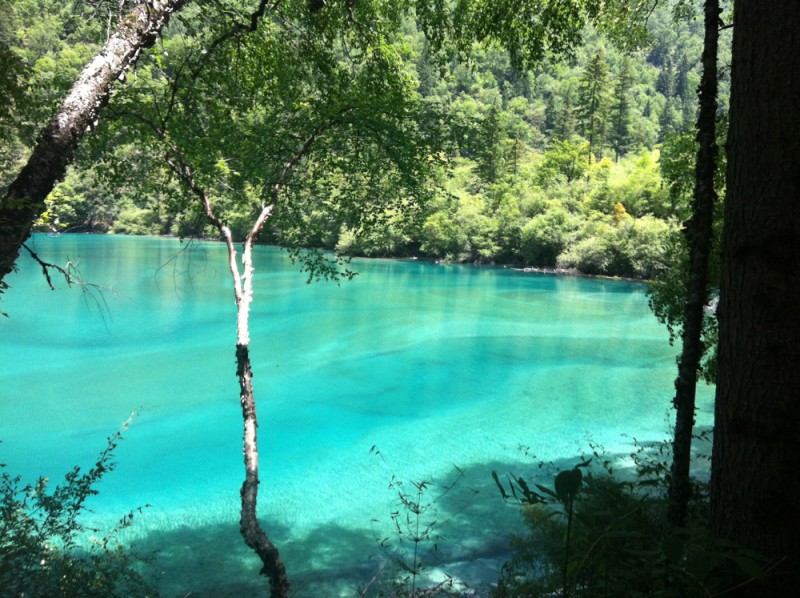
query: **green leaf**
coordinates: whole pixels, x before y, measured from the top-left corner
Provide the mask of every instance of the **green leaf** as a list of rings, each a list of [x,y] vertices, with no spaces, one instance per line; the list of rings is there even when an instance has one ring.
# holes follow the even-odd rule
[[[758,580],[763,580],[765,575],[763,568],[757,560],[747,556],[738,556],[733,559],[738,567],[744,574],[750,578]]]
[[[526,504],[538,504],[546,502],[542,496],[535,492],[531,490],[527,483],[523,478],[519,477],[517,481],[524,495]]]
[[[556,500],[560,500],[557,494],[552,490],[542,485],[536,483],[536,487],[543,492],[552,498]]]

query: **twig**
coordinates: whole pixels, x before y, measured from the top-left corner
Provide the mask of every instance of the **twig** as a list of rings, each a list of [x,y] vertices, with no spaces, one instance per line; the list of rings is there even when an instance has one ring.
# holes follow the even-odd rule
[[[756,578],[751,577],[746,580],[715,595],[716,596],[721,596],[735,591],[756,581]],[[765,569],[763,572],[764,576],[785,562],[788,558],[783,557],[778,560]]]
[[[68,286],[77,286],[82,289],[84,296],[88,294],[96,304],[103,320],[106,324],[104,312],[110,314],[110,310],[103,294],[103,291],[113,291],[112,287],[105,287],[95,283],[90,283],[83,280],[75,265],[69,259],[64,267],[44,260],[24,242],[21,247],[25,249],[36,262],[40,265],[43,274],[51,290],[56,290],[50,275],[50,270],[54,270],[63,276]],[[98,291],[97,295],[91,291]]]
[[[102,290],[107,289],[97,284],[84,282],[81,277],[74,264],[69,259],[64,267],[44,260],[24,242],[22,246],[40,266],[43,274],[51,290],[55,290],[49,271],[54,270],[61,274],[64,278],[68,286],[91,287]]]

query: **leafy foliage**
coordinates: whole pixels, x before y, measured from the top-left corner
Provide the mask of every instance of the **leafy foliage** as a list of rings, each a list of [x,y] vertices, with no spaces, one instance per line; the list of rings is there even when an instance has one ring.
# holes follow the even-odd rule
[[[126,427],[127,423],[108,439],[108,443],[93,467],[83,474],[78,466],[67,473],[63,483],[49,491],[47,478],[39,478],[34,484],[24,484],[19,477],[3,472],[0,481],[0,582],[4,595],[46,597],[62,597],[82,596],[99,598],[156,595],[155,588],[144,573],[150,560],[131,552],[116,537],[119,531],[131,525],[138,509],[123,516],[115,527],[100,537],[95,536],[100,530],[85,527],[80,518],[87,512],[86,500],[98,492],[96,487],[105,475],[114,469],[113,453]]]
[[[688,277],[688,247],[686,239],[679,231],[675,231],[667,238],[665,257],[670,267],[662,270],[654,279],[648,289],[649,305],[659,321],[666,325],[672,342],[681,337],[686,293],[685,281]],[[667,183],[670,204],[685,205],[691,195],[694,185],[694,161],[697,150],[697,143],[689,134],[670,136],[664,144],[660,166],[664,178]],[[724,139],[727,134],[726,123],[724,119],[717,124],[718,142],[720,148],[715,184],[719,200],[715,208],[712,244],[712,253],[709,265],[709,278],[710,296],[716,298],[719,284],[721,256],[721,241],[725,187],[724,177],[725,167]],[[705,348],[700,373],[707,382],[712,383],[716,380],[716,361],[718,324],[716,312],[716,299],[707,307],[704,317],[702,341]]]
[[[192,195],[183,190],[164,161],[165,144],[175,144],[190,162],[198,183],[214,193],[223,221],[241,239],[283,166],[304,139],[319,130],[312,148],[294,168],[282,199],[260,240],[287,246],[339,250],[349,255],[394,256],[423,255],[438,259],[576,269],[593,274],[651,277],[663,271],[670,259],[668,239],[687,212],[687,195],[675,191],[667,170],[659,170],[658,143],[664,142],[663,160],[672,156],[670,131],[685,132],[693,125],[701,31],[690,19],[675,20],[669,10],[649,0],[561,3],[540,0],[525,3],[424,0],[320,3],[316,10],[304,0],[293,0],[262,16],[257,29],[227,44],[219,41],[248,26],[250,3],[236,1],[201,9],[191,4],[178,13],[160,42],[140,58],[136,70],[119,89],[98,131],[82,149],[82,162],[53,196],[40,228],[213,236]],[[36,111],[14,108],[14,124],[39,123],[87,55],[91,53],[121,9],[115,1],[70,2],[54,11],[63,21],[49,22],[49,0],[15,4],[10,16],[19,34],[7,43],[24,68],[38,73],[30,80]],[[571,226],[537,245],[531,232],[544,221],[566,212]],[[15,142],[2,149],[21,156],[34,128],[22,126]],[[614,208],[619,203],[632,218],[627,237],[618,228]],[[643,252],[635,240],[641,228],[655,249]],[[637,222],[649,215],[666,224]],[[3,167],[11,170],[15,157],[8,155]],[[160,140],[153,127],[169,134]]]
[[[592,461],[601,465],[590,467],[586,458],[574,468],[556,473],[553,488],[511,474],[505,483],[493,472],[494,479],[504,500],[520,504],[529,535],[515,537],[512,543],[514,557],[504,565],[502,575],[492,595],[498,598],[545,596],[644,596],[682,597],[718,595],[731,588],[763,577],[765,562],[761,556],[743,548],[711,541],[708,528],[708,497],[706,484],[695,479],[690,521],[686,528],[671,528],[666,521],[666,495],[669,471],[669,450],[666,444],[646,446],[640,445],[628,458],[634,469],[633,476],[616,468],[616,460],[603,453],[601,447],[593,447]]]

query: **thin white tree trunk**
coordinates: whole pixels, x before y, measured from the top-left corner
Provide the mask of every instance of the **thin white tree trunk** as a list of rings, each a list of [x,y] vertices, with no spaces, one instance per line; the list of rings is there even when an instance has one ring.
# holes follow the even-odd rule
[[[148,123],[159,139],[167,145],[166,163],[171,169],[199,200],[210,223],[217,229],[226,245],[228,256],[228,265],[232,276],[235,301],[237,308],[237,337],[236,346],[237,376],[240,386],[240,399],[243,421],[243,448],[245,468],[245,479],[241,488],[240,531],[245,542],[260,558],[263,565],[261,573],[269,578],[272,598],[283,598],[288,595],[290,584],[284,565],[279,553],[259,524],[257,517],[257,500],[259,484],[259,458],[257,436],[258,427],[249,350],[250,339],[249,330],[250,307],[253,300],[253,246],[258,235],[276,207],[280,193],[295,165],[307,154],[317,137],[336,123],[332,121],[318,127],[310,133],[289,160],[283,164],[271,189],[269,200],[262,203],[260,212],[243,242],[240,266],[231,230],[220,219],[216,213],[210,197],[195,179],[192,170],[176,145],[168,140],[166,133],[152,123]]]
[[[277,549],[260,526],[257,517],[257,502],[259,483],[259,459],[257,435],[258,426],[249,352],[249,317],[253,294],[252,282],[254,270],[252,249],[255,239],[275,207],[274,202],[263,207],[253,227],[244,241],[240,267],[231,231],[217,216],[210,199],[203,188],[196,183],[190,169],[175,146],[170,144],[171,157],[167,157],[167,163],[172,169],[201,201],[207,218],[219,232],[227,247],[229,269],[232,276],[235,301],[237,308],[237,333],[236,348],[237,376],[240,387],[240,399],[243,421],[243,450],[245,469],[245,479],[241,488],[240,532],[245,542],[260,558],[263,566],[260,573],[268,577],[272,598],[285,598],[288,594],[290,583],[283,562]],[[272,196],[276,198],[281,186],[276,185]]]

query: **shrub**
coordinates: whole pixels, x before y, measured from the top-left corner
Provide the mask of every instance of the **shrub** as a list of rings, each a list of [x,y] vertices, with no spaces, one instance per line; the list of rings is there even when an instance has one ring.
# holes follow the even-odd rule
[[[639,448],[631,457],[636,467],[635,475],[626,478],[613,470],[612,461],[594,450],[594,462],[602,461],[601,468],[584,461],[571,470],[557,473],[554,490],[512,475],[505,482],[492,472],[503,498],[520,504],[529,534],[515,537],[512,543],[513,557],[503,567],[501,576],[491,596],[498,598],[549,596],[576,597],[618,596],[699,597],[718,595],[762,577],[765,559],[749,550],[711,540],[708,528],[708,496],[705,483],[695,480],[689,522],[685,528],[672,528],[666,520],[669,446],[665,444]],[[585,468],[587,473],[582,475],[579,468]]]
[[[558,256],[556,264],[559,268],[568,269],[575,269],[583,273],[595,275],[610,273],[610,266],[614,259],[614,248],[608,237],[599,234],[585,238],[568,248]]]
[[[157,212],[146,208],[134,208],[123,209],[112,226],[111,232],[117,234],[140,235],[154,235],[162,233],[162,225]]]
[[[526,263],[538,266],[550,267],[555,266],[557,257],[569,243],[570,239],[576,228],[575,220],[568,211],[559,206],[553,206],[544,213],[534,217],[525,224],[521,233],[521,249],[523,258]]]
[[[83,474],[78,466],[66,474],[64,483],[48,492],[48,480],[40,477],[34,484],[23,484],[20,477],[3,473],[0,479],[0,586],[2,595],[49,598],[58,597],[106,598],[156,595],[155,589],[141,572],[150,561],[129,551],[117,539],[117,532],[133,523],[134,512],[127,513],[113,529],[99,539],[86,537],[88,533],[99,531],[84,527],[79,518],[86,510],[85,501],[97,493],[96,486],[105,474],[114,469],[113,453],[127,423],[108,439],[108,444],[93,467]]]

